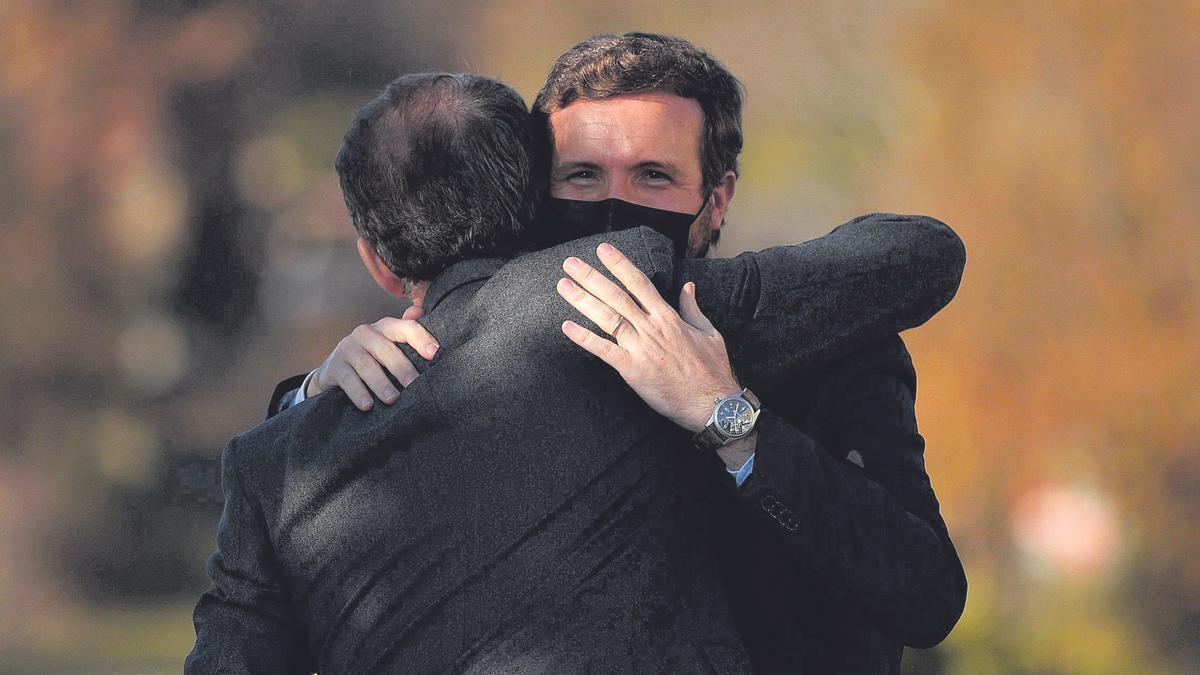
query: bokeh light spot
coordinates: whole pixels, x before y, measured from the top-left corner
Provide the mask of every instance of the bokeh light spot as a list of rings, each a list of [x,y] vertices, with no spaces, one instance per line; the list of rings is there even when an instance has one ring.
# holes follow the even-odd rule
[[[144,164],[122,181],[115,191],[110,211],[109,228],[111,242],[120,262],[143,267],[151,267],[163,264],[176,250],[183,237],[187,194],[183,183],[170,165],[163,162],[152,161]]]
[[[1088,580],[1111,568],[1118,552],[1119,536],[1117,517],[1110,500],[1097,490],[1077,486],[1043,485],[1030,490],[1019,499],[1012,517],[1012,528],[1018,544],[1025,555],[1031,569],[1084,580]]]
[[[305,185],[305,174],[298,149],[288,140],[280,136],[264,136],[251,141],[241,148],[236,161],[236,178],[238,190],[247,201],[261,208],[274,209],[285,205],[296,196]]]
[[[174,321],[164,316],[153,316],[137,320],[124,331],[118,342],[118,356],[123,374],[130,383],[145,391],[154,393],[164,391],[178,381],[184,372],[188,362],[188,351],[185,336],[181,327]]]
[[[117,410],[106,410],[101,413],[95,425],[94,433],[96,461],[101,473],[110,481],[129,487],[146,487],[152,482],[159,467],[158,438],[153,427],[127,413]]]

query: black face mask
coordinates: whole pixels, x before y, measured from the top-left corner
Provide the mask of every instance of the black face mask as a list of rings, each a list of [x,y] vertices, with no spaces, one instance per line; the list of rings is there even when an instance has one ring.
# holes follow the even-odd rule
[[[631,203],[615,198],[597,201],[548,198],[541,210],[542,230],[549,239],[551,245],[601,233],[646,226],[668,237],[673,243],[675,256],[681,258],[686,255],[691,225],[699,215],[659,209]]]

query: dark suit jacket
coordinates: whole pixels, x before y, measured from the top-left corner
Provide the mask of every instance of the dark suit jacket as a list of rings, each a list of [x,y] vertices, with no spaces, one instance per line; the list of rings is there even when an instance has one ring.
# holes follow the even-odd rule
[[[738,624],[757,673],[899,673],[903,646],[930,647],[942,641],[957,622],[965,604],[967,581],[943,520],[923,462],[924,441],[917,431],[914,409],[916,380],[912,362],[899,336],[892,336],[811,371],[784,388],[765,392],[753,471],[739,490],[722,480],[710,489],[721,570]]]
[[[684,433],[652,412],[609,369],[565,340],[558,326],[574,312],[552,290],[564,256],[591,258],[600,239],[616,244],[672,298],[687,279],[697,281],[701,306],[724,334],[743,383],[771,392],[812,364],[924,321],[951,299],[964,262],[960,242],[944,225],[929,219],[877,215],[851,222],[818,242],[722,260],[673,261],[669,241],[645,229],[612,233],[510,261],[469,260],[449,268],[429,289],[426,324],[444,346],[430,368],[391,407],[360,414],[339,391],[323,394],[232,440],[222,460],[226,504],[209,570],[214,582],[196,607],[197,644],[187,663],[188,671],[321,672],[392,670],[427,672],[748,671],[761,647],[742,625],[737,584],[730,582],[729,541],[711,531],[721,506],[709,478],[723,473],[713,457],[694,452]],[[803,546],[794,529],[770,529],[783,511],[773,508],[768,522],[739,515],[733,489],[723,517],[766,525],[759,533],[774,551]],[[771,454],[762,450],[775,434],[765,422],[758,460],[771,472]],[[779,491],[755,470],[764,498]],[[801,506],[786,494],[783,508]]]

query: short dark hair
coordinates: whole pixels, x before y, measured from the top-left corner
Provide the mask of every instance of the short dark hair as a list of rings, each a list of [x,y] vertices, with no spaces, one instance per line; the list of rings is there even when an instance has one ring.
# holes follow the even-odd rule
[[[459,260],[484,257],[510,258],[526,247],[536,209],[547,182],[544,131],[534,132],[533,123],[522,97],[497,80],[471,74],[421,73],[401,76],[356,114],[334,162],[354,228],[398,277],[413,281],[429,280]]]
[[[603,34],[592,36],[568,50],[555,61],[544,85],[534,101],[533,112],[539,123],[551,132],[548,116],[577,100],[601,100],[622,95],[652,92],[665,92],[698,101],[704,115],[700,151],[705,193],[716,186],[727,171],[738,172],[737,158],[742,149],[741,111],[743,96],[742,85],[724,66],[702,50],[680,38],[652,33],[633,32],[620,35]]]

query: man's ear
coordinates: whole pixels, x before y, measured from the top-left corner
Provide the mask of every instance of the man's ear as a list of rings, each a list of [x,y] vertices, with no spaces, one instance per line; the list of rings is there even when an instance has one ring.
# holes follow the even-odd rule
[[[392,296],[402,300],[407,298],[403,281],[388,268],[375,251],[372,246],[360,236],[357,240],[357,247],[359,255],[364,265],[377,285]]]
[[[713,230],[718,230],[723,225],[726,213],[735,194],[737,175],[733,172],[728,170],[713,190],[710,198],[711,208],[711,226]]]

